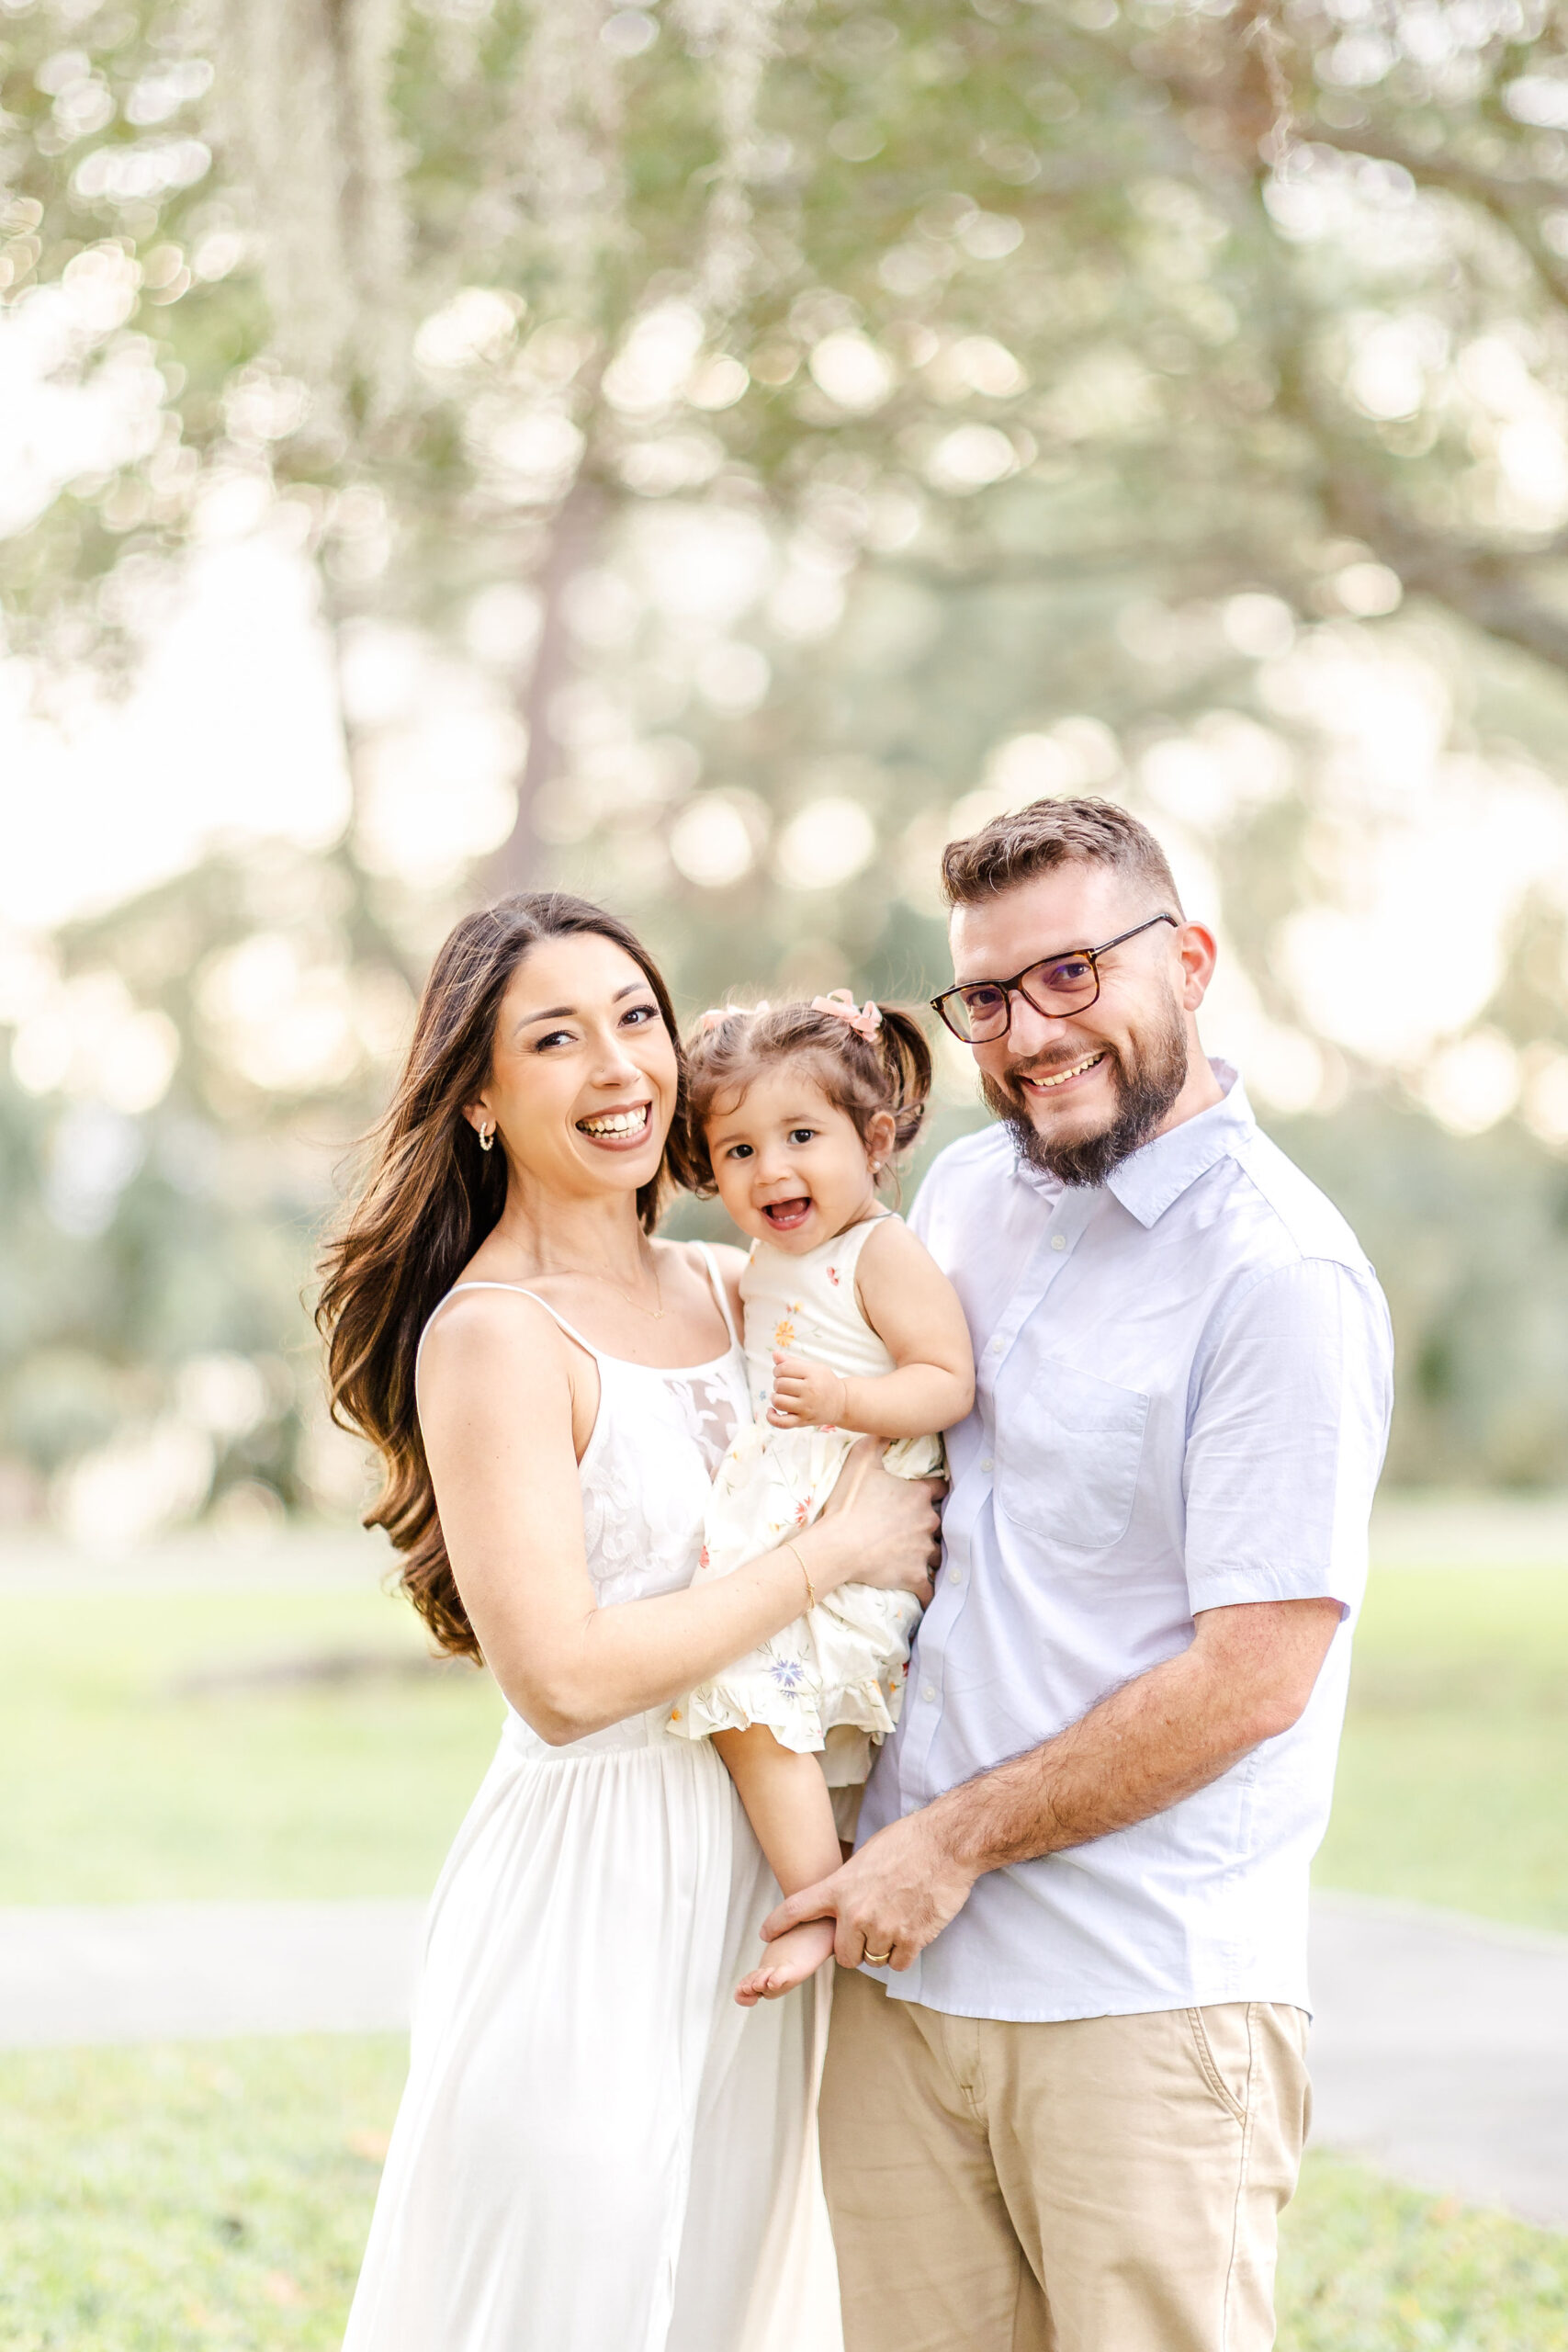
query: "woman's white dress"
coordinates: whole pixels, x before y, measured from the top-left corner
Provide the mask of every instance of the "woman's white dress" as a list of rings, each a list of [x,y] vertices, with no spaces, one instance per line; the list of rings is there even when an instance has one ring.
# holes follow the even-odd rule
[[[670,1736],[663,1705],[566,1747],[547,1747],[510,1710],[498,1750],[444,1869],[433,1902],[409,2067],[345,2338],[345,2352],[841,2352],[837,2279],[818,2165],[815,2116],[831,1972],[783,1999],[740,2009],[732,1988],[761,1954],[759,1928],[779,1891],[712,1746]],[[731,1326],[731,1349],[710,1363],[675,1371],[640,1367],[593,1350],[602,1387],[597,1419],[581,1469],[588,1566],[602,1607],[684,1588],[695,1569],[712,1473],[748,1408],[744,1367]]]

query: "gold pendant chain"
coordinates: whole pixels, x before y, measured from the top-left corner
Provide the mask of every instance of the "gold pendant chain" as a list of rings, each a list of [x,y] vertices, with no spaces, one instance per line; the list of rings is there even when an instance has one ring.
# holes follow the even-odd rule
[[[664,1319],[667,1312],[663,1306],[661,1284],[656,1262],[649,1264],[659,1305],[651,1309],[627,1292],[609,1275],[591,1270],[582,1270],[587,1278],[598,1280],[614,1288],[626,1302],[650,1319]]]

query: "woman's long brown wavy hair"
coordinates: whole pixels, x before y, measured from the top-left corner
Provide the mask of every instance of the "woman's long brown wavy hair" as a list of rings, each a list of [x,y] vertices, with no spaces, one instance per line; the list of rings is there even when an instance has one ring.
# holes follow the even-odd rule
[[[669,1183],[688,1182],[684,1067],[671,996],[650,955],[626,925],[593,903],[558,892],[513,895],[460,921],[440,949],[425,985],[407,1061],[390,1107],[368,1140],[370,1165],[364,1185],[323,1253],[317,1325],[325,1341],[332,1414],[337,1425],[368,1439],[381,1456],[385,1483],[364,1524],[383,1527],[405,1558],[400,1583],[443,1650],[479,1661],[480,1650],[450,1568],[418,1419],[414,1379],[417,1342],[430,1315],[500,1218],[506,1196],[506,1156],[482,1150],[465,1113],[491,1078],[497,1018],[511,978],[532,948],[546,941],[584,933],[604,936],[639,966],[650,984],[677,1057],[681,1091],[659,1172],[636,1195],[639,1223],[652,1232]]]

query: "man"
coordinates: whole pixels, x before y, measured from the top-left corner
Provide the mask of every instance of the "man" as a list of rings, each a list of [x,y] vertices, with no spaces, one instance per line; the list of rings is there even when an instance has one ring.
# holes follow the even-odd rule
[[[935,1007],[971,1047],[998,1124],[938,1158],[911,1218],[964,1298],[978,1364],[976,1410],[951,1436],[943,1568],[912,1657],[901,1724],[870,1781],[856,1855],[768,1923],[835,1915],[840,1969],[820,2122],[851,2352],[1259,2352],[1270,2346],[1277,2216],[1293,2189],[1307,2120],[1305,1939],[1308,1865],[1325,1827],[1391,1389],[1388,1315],[1371,1271],[1340,1216],[1258,1130],[1235,1074],[1202,1057],[1195,1020],[1216,959],[1212,934],[1187,920],[1154,836],[1113,804],[1060,799],[1001,818],[943,854],[956,982]]]

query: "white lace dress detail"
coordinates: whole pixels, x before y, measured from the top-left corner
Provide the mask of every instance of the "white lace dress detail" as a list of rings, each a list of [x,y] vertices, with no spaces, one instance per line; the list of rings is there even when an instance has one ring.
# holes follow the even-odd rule
[[[742,2011],[732,1989],[761,1954],[759,1928],[779,1891],[712,1747],[671,1738],[660,1706],[564,1746],[549,1747],[514,1713],[446,1865],[433,1902],[409,2066],[344,2352],[843,2352],[836,2272],[818,2163],[815,2112],[830,1995],[829,1970],[784,1999]],[[580,1466],[587,1566],[601,1607],[678,1591],[695,1569],[713,1469],[749,1408],[742,1355],[729,1351],[710,1364],[661,1370],[592,1352],[601,1382],[596,1424]]]
[[[674,1371],[638,1366],[600,1355],[601,1406],[592,1438],[580,1466],[587,1562],[601,1606],[681,1589],[692,1580],[712,1479],[738,1427],[750,1418],[743,1378],[733,1352],[715,1364]]]
[[[881,1218],[865,1221],[803,1257],[756,1242],[741,1280],[746,1359],[754,1419],[738,1430],[715,1480],[696,1581],[723,1577],[810,1523],[822,1509],[856,1437],[841,1429],[780,1430],[765,1423],[775,1347],[827,1363],[846,1377],[879,1378],[894,1369],[894,1360],[860,1309],[855,1290],[858,1260]],[[697,1739],[716,1730],[764,1724],[783,1745],[797,1752],[820,1752],[830,1786],[857,1789],[869,1772],[872,1747],[893,1732],[900,1712],[911,1636],[920,1612],[914,1598],[851,1583],[717,1677],[691,1690],[671,1713],[671,1727],[678,1736]],[[934,1436],[895,1444],[885,1457],[888,1470],[910,1477],[930,1476],[942,1466],[942,1440]]]

